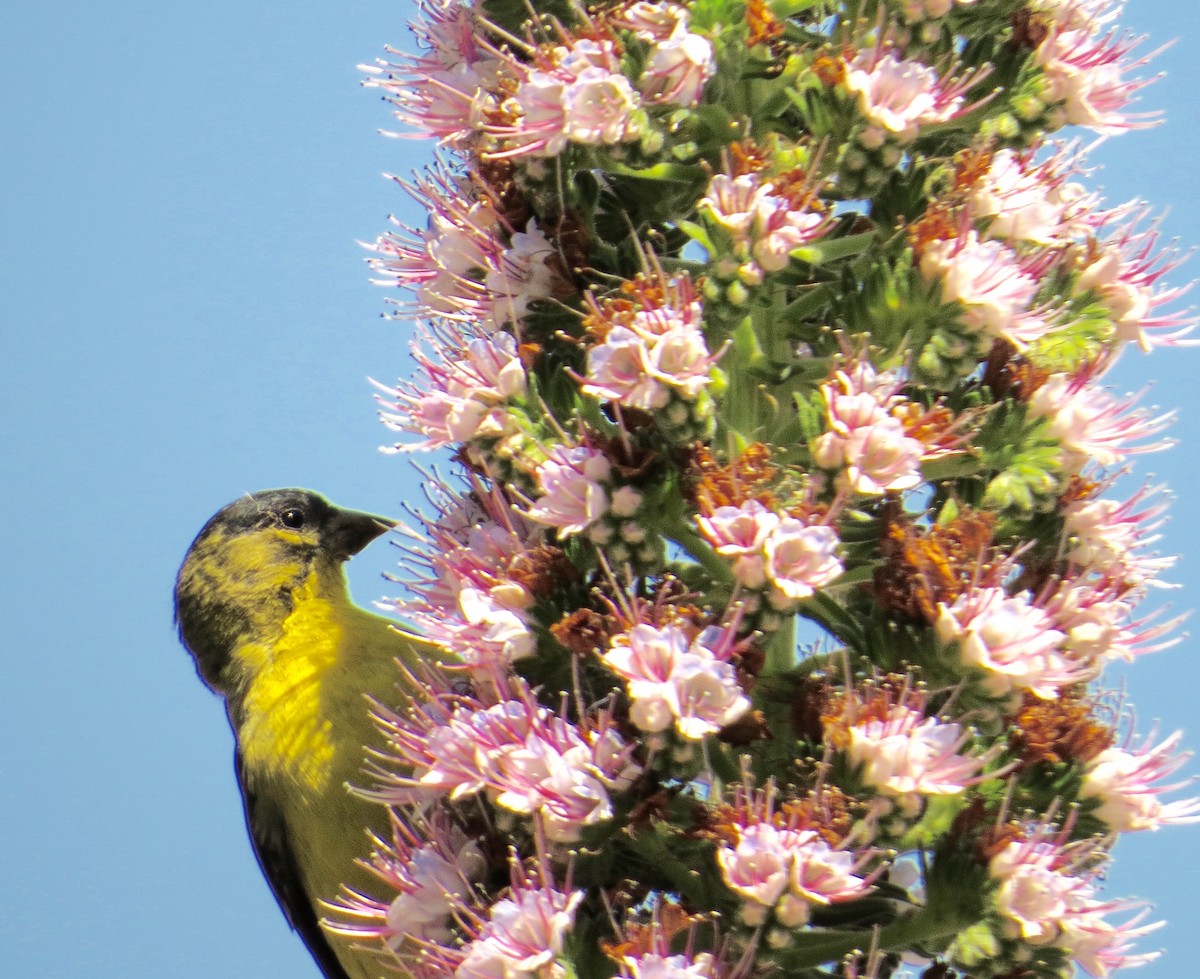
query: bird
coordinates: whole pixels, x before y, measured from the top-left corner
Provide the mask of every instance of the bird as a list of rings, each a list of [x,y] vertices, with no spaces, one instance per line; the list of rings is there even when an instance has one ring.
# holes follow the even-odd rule
[[[395,621],[357,607],[350,597],[342,564],[396,524],[390,519],[337,507],[311,490],[288,488],[251,493],[225,506],[204,525],[186,553],[175,584],[175,617],[179,635],[205,685],[222,697],[235,741],[235,770],[255,856],[287,920],[303,940],[326,979],[378,979],[382,972],[377,955],[319,926],[323,905],[334,900],[343,884],[369,895],[374,878],[356,861],[369,858],[372,833],[386,833],[387,809],[352,793],[368,751],[383,748],[383,738],[373,721],[368,697],[395,708],[408,698],[396,660],[411,667],[428,657],[430,648],[397,630]]]

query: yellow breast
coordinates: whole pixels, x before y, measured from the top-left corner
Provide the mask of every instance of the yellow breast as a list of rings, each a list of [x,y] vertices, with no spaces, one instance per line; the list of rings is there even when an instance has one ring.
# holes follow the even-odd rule
[[[287,823],[289,839],[307,892],[315,900],[332,901],[342,884],[370,893],[379,883],[354,864],[369,854],[368,830],[384,835],[388,826],[385,807],[364,801],[346,790],[346,784],[367,784],[362,769],[367,747],[382,748],[384,741],[371,720],[367,694],[385,704],[398,704],[400,675],[394,660],[414,656],[412,644],[393,629],[388,621],[351,605],[339,570],[333,585],[315,573],[294,592],[293,609],[274,644],[246,643],[235,652],[247,680],[241,700],[238,737],[245,776],[254,792],[272,797]]]
[[[367,694],[387,704],[395,701],[399,676],[394,659],[408,654],[409,644],[383,619],[359,609],[350,602],[338,568],[333,583],[317,570],[293,591],[293,607],[276,640],[270,644],[251,642],[240,647],[236,654],[249,681],[241,701],[240,745],[246,767],[256,778],[279,777],[293,782],[307,791],[321,793],[348,780],[356,781],[366,744],[377,744],[380,739],[370,718]]]

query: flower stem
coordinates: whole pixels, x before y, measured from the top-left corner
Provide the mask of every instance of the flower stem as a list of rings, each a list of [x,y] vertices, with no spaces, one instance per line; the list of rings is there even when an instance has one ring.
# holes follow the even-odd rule
[[[732,586],[734,581],[729,564],[717,554],[698,532],[683,518],[682,513],[672,512],[663,512],[656,521],[659,532],[679,546],[705,570],[715,581]]]
[[[957,934],[972,923],[961,908],[930,905],[879,929],[878,946],[881,950],[896,951],[946,940]],[[799,936],[787,954],[787,964],[790,970],[815,967],[825,963],[836,961],[856,951],[866,951],[876,940],[872,930],[857,930],[819,933]]]

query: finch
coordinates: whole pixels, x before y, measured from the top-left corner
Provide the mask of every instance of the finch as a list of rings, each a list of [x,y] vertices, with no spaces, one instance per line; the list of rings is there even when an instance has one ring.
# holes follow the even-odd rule
[[[386,833],[387,811],[350,793],[348,783],[357,781],[367,750],[382,747],[382,737],[372,721],[368,696],[393,708],[407,699],[395,661],[415,665],[430,649],[398,632],[391,621],[355,606],[350,598],[342,564],[395,524],[393,520],[336,507],[310,490],[278,489],[254,493],[229,504],[208,521],[188,549],[175,585],[175,612],[180,638],[192,656],[200,679],[223,699],[236,744],[235,767],[249,832],[259,864],[289,922],[302,938],[327,979],[377,979],[384,971],[375,955],[319,927],[322,903],[334,900],[343,884],[370,894],[373,877],[354,862],[370,854],[369,832]]]

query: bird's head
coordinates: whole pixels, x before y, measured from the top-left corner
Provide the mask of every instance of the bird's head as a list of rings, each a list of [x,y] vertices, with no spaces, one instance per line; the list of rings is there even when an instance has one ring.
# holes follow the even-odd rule
[[[341,564],[395,524],[390,520],[365,513],[340,509],[310,490],[276,489],[249,494],[221,509],[205,524],[189,548],[176,580],[175,614],[181,640],[193,656],[200,677],[217,692],[228,693],[229,679],[224,675],[238,644],[253,641],[270,644],[293,609],[295,590],[316,573],[328,587],[346,589]]]

